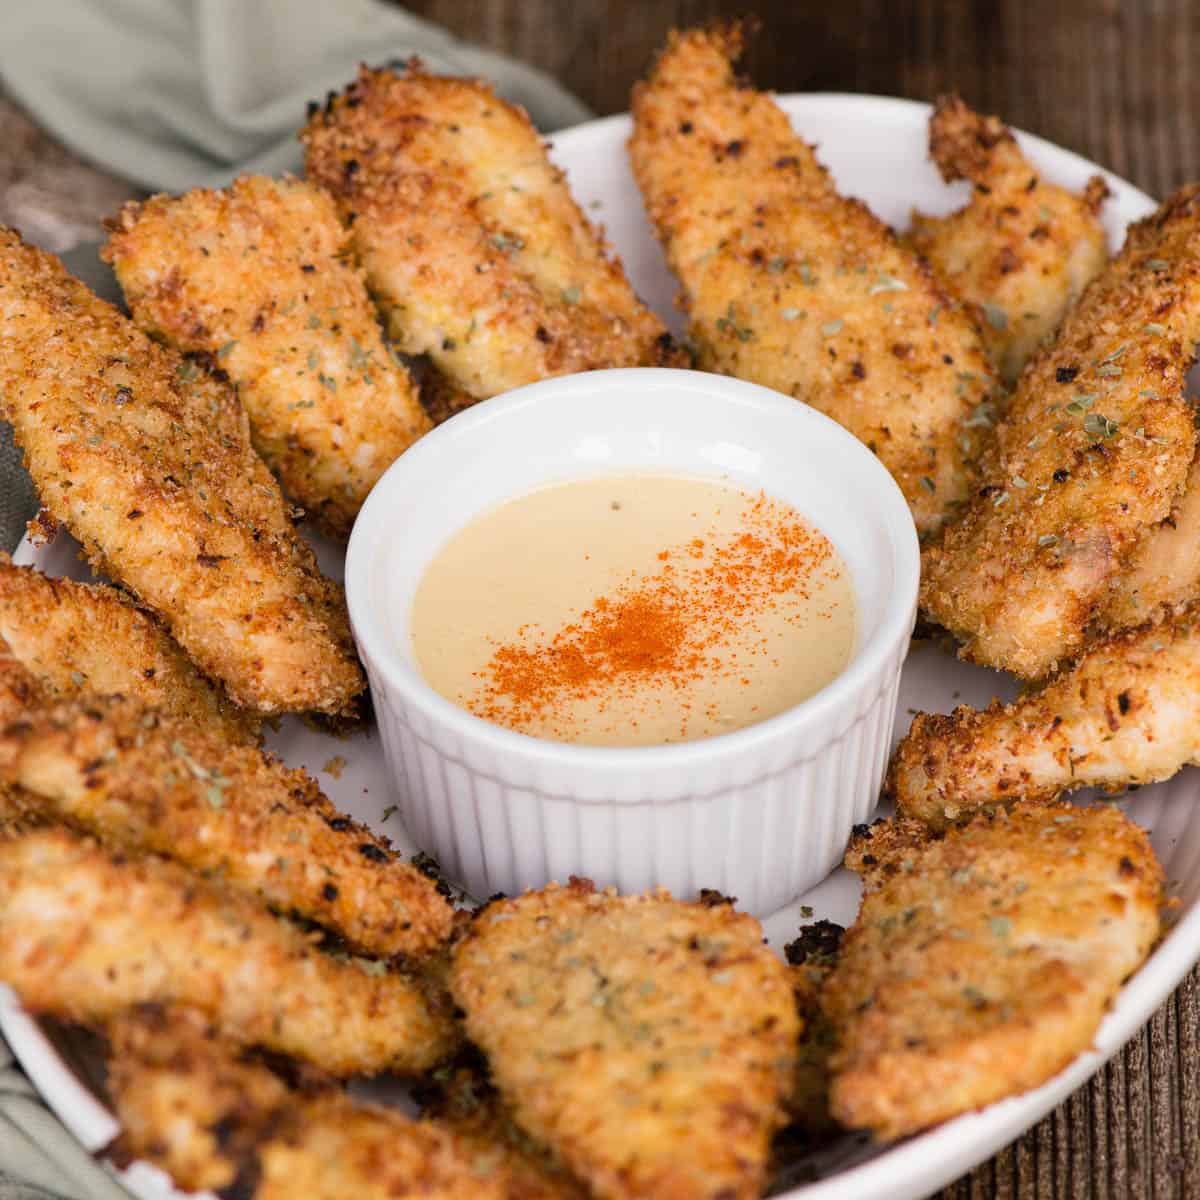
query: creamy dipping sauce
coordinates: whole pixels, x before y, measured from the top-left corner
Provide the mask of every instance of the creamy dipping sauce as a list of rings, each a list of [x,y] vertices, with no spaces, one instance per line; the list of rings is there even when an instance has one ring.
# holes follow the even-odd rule
[[[717,480],[631,473],[545,486],[478,516],[440,548],[419,582],[414,600],[411,633],[418,665],[427,682],[446,699],[494,723],[545,739],[591,745],[644,746],[694,740],[755,724],[806,699],[840,674],[853,654],[856,632],[856,605],[849,571],[828,539],[790,506],[762,494],[752,495]]]

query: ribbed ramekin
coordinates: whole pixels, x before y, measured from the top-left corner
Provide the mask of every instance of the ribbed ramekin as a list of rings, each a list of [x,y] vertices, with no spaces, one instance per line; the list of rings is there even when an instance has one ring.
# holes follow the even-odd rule
[[[660,885],[685,898],[707,887],[738,897],[740,907],[765,916],[817,883],[839,860],[850,832],[875,806],[889,744],[900,674],[915,616],[919,564],[916,534],[903,495],[873,454],[835,423],[795,399],[734,379],[688,371],[640,369],[595,372],[544,381],[475,406],[427,435],[392,466],[370,495],[352,532],[346,563],[346,589],[354,633],[366,670],[400,811],[412,839],[437,858],[446,874],[476,897],[519,891],[576,874],[632,892]],[[809,700],[757,725],[702,741],[647,748],[584,747],[535,739],[479,719],[436,694],[419,673],[410,640],[411,604],[421,574],[440,546],[473,517],[542,483],[644,470],[720,478],[790,503],[829,536],[851,570],[860,621],[854,657],[841,675]],[[531,541],[527,561],[536,562],[540,548]]]

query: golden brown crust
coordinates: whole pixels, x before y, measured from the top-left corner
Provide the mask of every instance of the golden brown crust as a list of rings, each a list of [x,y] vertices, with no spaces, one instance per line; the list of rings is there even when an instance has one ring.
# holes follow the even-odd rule
[[[250,445],[245,419],[230,388],[199,373],[190,375],[182,359],[152,342],[121,314],[67,274],[56,258],[21,243],[16,233],[0,231],[0,414],[11,422],[44,506],[82,542],[92,565],[123,584],[156,613],[200,669],[223,683],[234,701],[262,713],[312,709],[332,713],[348,712],[365,683],[354,654],[341,590],[319,574],[311,549],[296,535],[278,486]]]
[[[295,913],[336,933],[354,952],[383,957],[429,954],[449,937],[454,912],[430,880],[395,853],[387,841],[340,813],[308,775],[251,746],[233,744],[198,725],[158,712],[133,699],[88,697],[56,703],[30,704],[23,679],[0,663],[0,781],[21,789],[18,801],[27,813],[66,823],[120,850],[158,853],[259,897],[284,914]]]
[[[659,320],[636,299],[618,263],[578,207],[525,112],[503,101],[482,81],[429,75],[413,62],[403,74],[362,68],[358,80],[313,115],[303,133],[307,174],[333,194],[350,229],[368,284],[387,316],[391,336],[406,354],[426,354],[454,387],[480,398],[554,375],[605,367],[669,364],[680,360]]]
[[[85,691],[102,695],[119,693],[137,699],[167,715],[204,725],[230,741],[250,742],[258,739],[259,722],[255,715],[232,704],[221,690],[199,673],[191,661],[151,614],[141,610],[116,588],[45,576],[32,567],[16,567],[8,556],[0,552],[0,635],[15,659],[57,697],[73,697]]]
[[[119,1157],[146,1160],[168,1173],[177,1187],[190,1191],[227,1188],[252,1170],[257,1142],[264,1137],[278,1114],[295,1099],[281,1078],[260,1064],[248,1060],[234,1045],[222,1041],[214,1024],[195,1009],[141,1007],[115,1017],[105,1028],[110,1048],[106,1086],[122,1130],[113,1150]]]
[[[1130,561],[1144,532],[1167,517],[1181,492],[1194,455],[1196,434],[1184,382],[1200,329],[1200,186],[1181,190],[1150,217],[1131,227],[1124,248],[1069,311],[1057,338],[1028,365],[997,429],[997,444],[984,469],[984,487],[940,543],[925,548],[921,600],[926,615],[964,640],[963,656],[1031,678],[1041,678],[1082,649],[1089,624],[1105,606],[1110,587]]]
[[[978,327],[1003,379],[1011,385],[1040,344],[1055,333],[1067,309],[1108,261],[1106,238],[1097,214],[1108,190],[1101,177],[1093,177],[1081,196],[1044,180],[1023,155],[1012,133],[998,117],[976,114],[958,96],[939,96],[929,126],[931,156],[946,180],[968,179],[974,186],[967,206],[944,218],[914,214],[908,242],[927,259],[953,292],[975,307]]]
[[[981,713],[962,706],[949,715],[918,714],[908,734],[898,746],[889,771],[887,788],[903,814],[937,829],[986,808],[1023,800],[1045,801],[1080,787],[1099,787],[1109,792],[1164,779],[1200,758],[1200,611],[1193,607],[1163,623],[1116,635],[1090,649],[1078,662],[1041,688],[1008,705],[995,704]]]
[[[759,922],[728,907],[676,902],[665,893],[623,897],[575,882],[487,905],[456,950],[450,976],[451,992],[466,1015],[467,1033],[487,1054],[494,1081],[523,1129],[547,1145],[599,1197],[755,1197],[763,1187],[770,1136],[782,1120],[782,1103],[790,1084],[798,1022],[786,968],[763,944]]]
[[[360,269],[348,261],[348,238],[330,198],[317,187],[297,180],[247,176],[221,191],[197,189],[178,197],[160,196],[124,207],[114,221],[102,257],[113,265],[136,323],[180,351],[202,355],[234,383],[248,415],[255,446],[279,477],[286,492],[334,536],[345,539],[366,495],[385,469],[432,425],[420,405],[413,380],[385,346]]]
[[[930,840],[920,823],[897,821],[876,825],[854,839],[845,862],[863,876],[865,893],[857,921],[848,931],[837,966],[822,992],[822,1004],[837,1028],[839,1047],[833,1057],[832,1108],[837,1119],[851,1128],[869,1128],[880,1138],[896,1138],[1041,1084],[1089,1046],[1105,1010],[1123,982],[1144,960],[1158,935],[1162,874],[1146,834],[1112,807],[1081,809],[1065,805],[1018,807],[949,831],[943,840]]]
[[[536,1200],[513,1188],[503,1153],[474,1145],[429,1122],[414,1122],[397,1111],[356,1103],[335,1089],[324,1087],[309,1095],[291,1090],[270,1070],[225,1041],[196,1012],[175,1010],[164,1014],[142,1011],[121,1018],[110,1026],[112,1092],[123,1127],[119,1151],[148,1160],[167,1171],[181,1188],[226,1187],[241,1181],[257,1200],[350,1200],[477,1200]]]
[[[222,888],[164,860],[128,858],[57,829],[0,841],[0,975],[29,1011],[87,1024],[101,1024],[139,1003],[184,1004],[204,1012],[227,1038],[288,1054],[338,1076],[386,1071],[415,1073],[433,1066],[455,1050],[459,1034],[441,999],[413,980],[366,960],[339,960],[315,948],[312,939],[247,896]]]
[[[682,290],[702,368],[739,376],[805,400],[841,423],[876,452],[899,482],[922,534],[937,528],[951,507],[966,498],[971,477],[969,462],[979,453],[981,426],[963,423],[989,397],[994,381],[978,332],[963,310],[933,279],[928,268],[859,202],[840,196],[827,173],[770,96],[738,83],[732,65],[741,48],[736,33],[695,30],[672,34],[649,78],[634,91],[631,160],[644,200]]]

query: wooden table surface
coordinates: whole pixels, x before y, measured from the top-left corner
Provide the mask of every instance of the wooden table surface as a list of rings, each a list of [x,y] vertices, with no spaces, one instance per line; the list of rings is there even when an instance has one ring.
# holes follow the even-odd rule
[[[474,40],[518,56],[555,73],[601,114],[627,109],[630,85],[641,74],[670,27],[754,13],[764,30],[749,52],[745,69],[757,83],[783,91],[826,90],[864,92],[930,99],[943,90],[957,89],[972,104],[1095,160],[1156,196],[1200,175],[1200,62],[1200,5],[1183,0],[980,0],[974,3],[945,0],[594,0],[422,0],[405,6]],[[1200,1197],[1200,972],[1195,972],[1114,1061],[1041,1124],[944,1193],[945,1200],[1042,1200],[1049,1197]],[[66,245],[94,234],[96,222],[130,192],[127,186],[78,163],[30,125],[13,106],[0,101],[0,220],[17,224],[43,242]]]

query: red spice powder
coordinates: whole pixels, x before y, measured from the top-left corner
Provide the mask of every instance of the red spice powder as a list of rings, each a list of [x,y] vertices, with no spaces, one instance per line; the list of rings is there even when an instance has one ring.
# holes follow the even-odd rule
[[[806,583],[833,553],[829,541],[786,506],[763,495],[753,498],[739,518],[743,531],[721,540],[697,538],[682,546],[665,548],[656,555],[661,567],[647,575],[636,575],[609,595],[598,597],[577,619],[543,640],[522,629],[517,640],[498,646],[480,676],[480,686],[467,705],[477,715],[514,729],[527,729],[550,710],[560,710],[567,702],[603,696],[616,704],[636,686],[683,692],[691,681],[720,672],[745,684],[744,669],[732,654],[728,662],[719,655],[734,634],[777,605],[784,595],[806,596]]]

